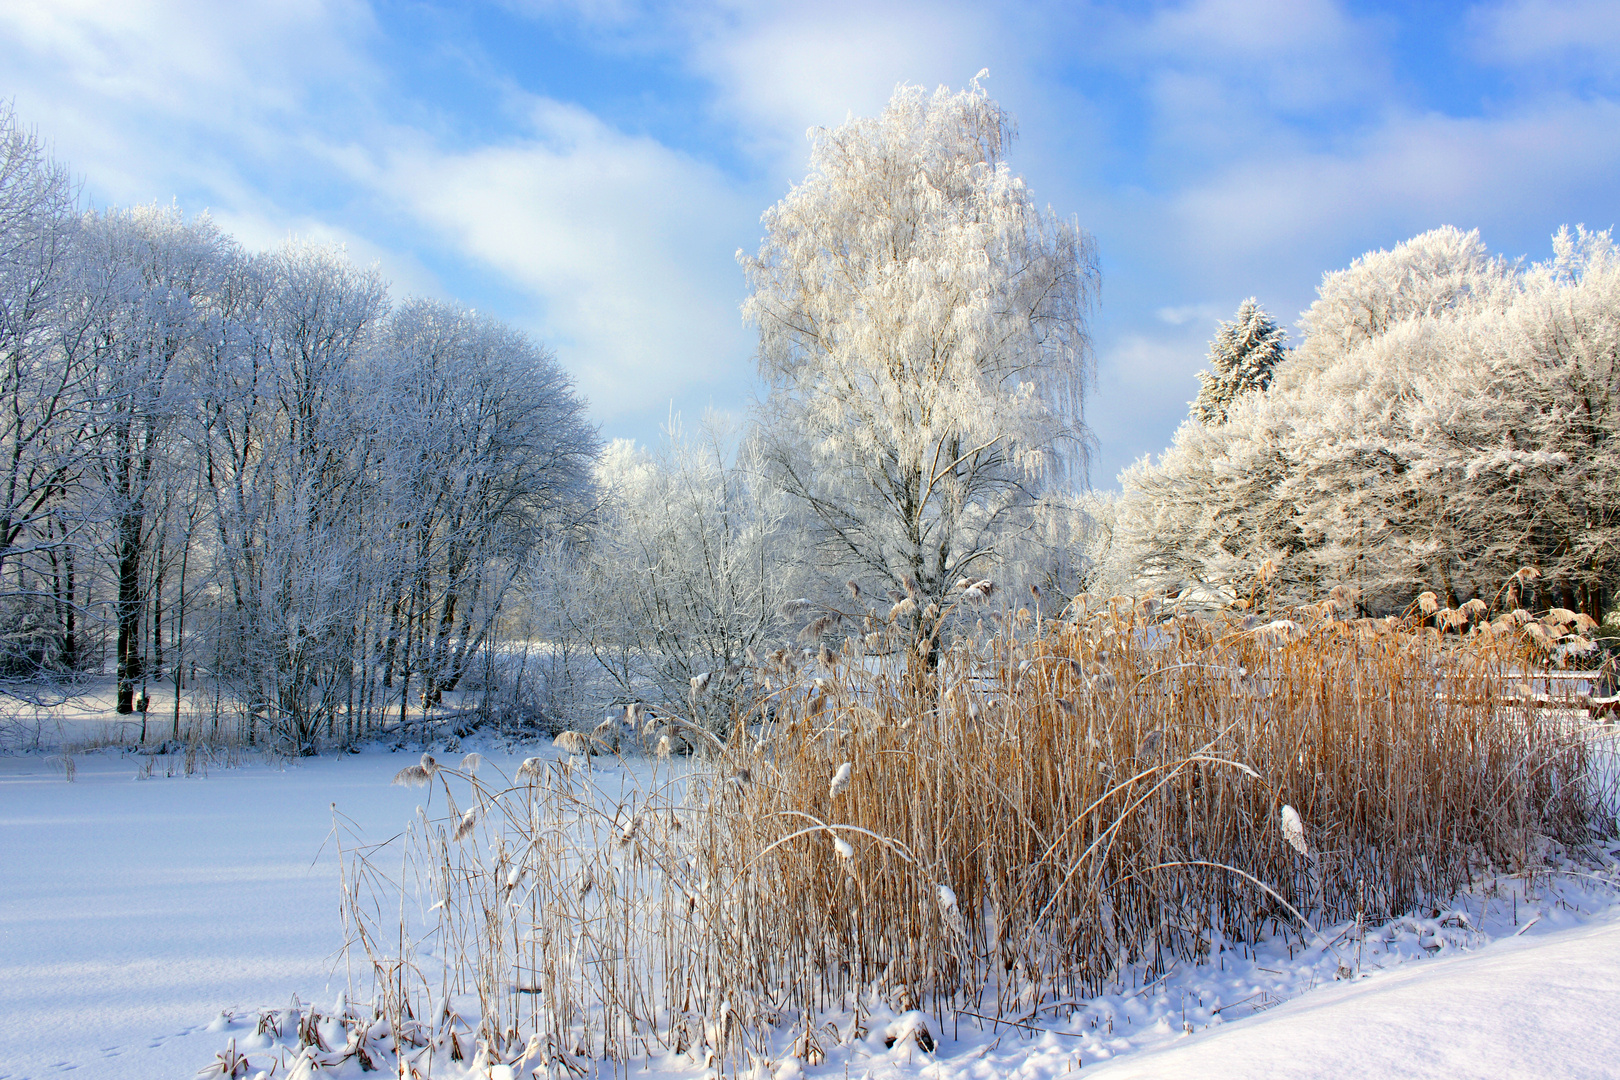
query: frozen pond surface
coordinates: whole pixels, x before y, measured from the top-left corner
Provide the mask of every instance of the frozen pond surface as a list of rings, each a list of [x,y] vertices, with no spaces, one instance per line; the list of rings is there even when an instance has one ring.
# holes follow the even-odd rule
[[[72,1074],[130,1079],[190,1077],[221,1048],[221,1037],[204,1029],[222,1008],[284,1004],[294,992],[330,1002],[348,983],[337,957],[342,944],[337,859],[329,843],[333,801],[373,839],[392,835],[425,796],[422,789],[389,786],[394,773],[417,755],[376,751],[306,761],[283,769],[255,763],[234,769],[212,768],[206,777],[163,777],[161,757],[154,777],[136,780],[143,757],[96,753],[78,758],[75,783],[65,783],[60,768],[42,756],[0,757],[0,1017],[0,1079],[14,1080]]]

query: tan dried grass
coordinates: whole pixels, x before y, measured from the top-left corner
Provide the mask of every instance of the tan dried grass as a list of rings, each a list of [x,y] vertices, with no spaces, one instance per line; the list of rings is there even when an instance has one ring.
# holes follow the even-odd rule
[[[702,741],[700,762],[654,766],[649,783],[623,803],[594,787],[590,770],[530,759],[512,784],[439,769],[447,816],[416,825],[404,861],[427,897],[437,960],[423,964],[379,897],[375,853],[353,863],[345,892],[354,943],[370,957],[383,1007],[397,1017],[439,1015],[455,994],[477,994],[479,1038],[489,1057],[569,1070],[579,1057],[624,1062],[670,1050],[737,1074],[763,1061],[780,1026],[800,1027],[806,1054],[825,1010],[863,1008],[874,993],[895,1008],[1027,1017],[1044,1002],[1091,996],[1130,976],[1155,979],[1177,960],[1203,958],[1214,939],[1240,943],[1355,918],[1376,921],[1440,902],[1487,868],[1524,869],[1544,837],[1579,842],[1608,810],[1594,782],[1584,730],[1558,710],[1534,709],[1506,690],[1533,659],[1521,636],[1488,630],[1446,635],[1412,620],[1336,621],[1320,610],[1294,613],[1286,633],[1233,620],[1161,619],[1154,609],[1120,600],[1055,621],[1006,615],[935,650],[900,640],[818,671],[774,661],[752,711],[734,716],[729,742]],[[452,790],[474,802],[464,815]]]

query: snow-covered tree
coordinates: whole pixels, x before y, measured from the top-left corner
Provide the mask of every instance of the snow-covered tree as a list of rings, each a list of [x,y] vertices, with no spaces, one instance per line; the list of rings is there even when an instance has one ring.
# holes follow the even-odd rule
[[[1202,389],[1191,407],[1192,415],[1207,425],[1225,422],[1229,407],[1240,395],[1269,387],[1276,365],[1284,358],[1286,333],[1252,296],[1241,304],[1234,321],[1221,323],[1208,351],[1209,370],[1197,373]]]
[[[198,342],[218,336],[221,329],[213,301],[235,255],[234,246],[205,218],[187,224],[176,209],[151,207],[86,216],[78,246],[81,285],[92,314],[88,338],[90,435],[93,465],[86,473],[87,493],[96,516],[110,524],[103,553],[111,571],[116,628],[117,712],[130,714],[146,677],[146,636],[161,656],[162,596],[153,594],[153,577],[162,565],[162,505],[180,478],[186,449],[180,431],[189,409],[188,366]],[[156,618],[155,628],[143,637],[147,617]]]
[[[87,445],[79,434],[89,424],[83,312],[72,254],[78,224],[68,169],[50,159],[38,137],[23,126],[8,104],[0,103],[0,684],[9,693],[24,693],[36,674],[73,670],[78,662],[82,583],[74,574],[71,537],[82,525],[76,514],[64,514],[64,500],[76,486],[86,466]]]
[[[1490,256],[1477,230],[1466,232],[1445,225],[1385,250],[1372,251],[1356,259],[1344,270],[1326,273],[1318,289],[1318,298],[1300,318],[1304,339],[1299,352],[1314,363],[1296,366],[1302,376],[1405,320],[1424,316],[1437,317],[1485,304],[1501,305],[1512,291],[1512,272],[1504,260]]]
[[[786,636],[778,608],[802,589],[806,578],[802,538],[795,535],[785,495],[772,483],[754,431],[737,432],[711,416],[694,436],[673,425],[666,442],[649,452],[621,439],[608,446],[596,471],[603,504],[590,541],[561,571],[566,579],[545,581],[540,591],[552,614],[551,637],[583,648],[604,676],[606,700],[640,700],[721,726],[730,719],[731,704],[745,699],[746,655],[751,649],[762,655]]]
[[[1127,469],[1113,519],[1113,572],[1140,587],[1172,591],[1196,584],[1221,584],[1241,594],[1268,561],[1266,587],[1285,599],[1310,600],[1338,582],[1356,587],[1365,610],[1400,609],[1425,590],[1453,606],[1473,596],[1578,609],[1599,617],[1611,602],[1620,560],[1620,261],[1609,233],[1559,233],[1551,261],[1524,269],[1487,256],[1476,234],[1442,228],[1325,276],[1318,302],[1306,313],[1304,345],[1277,368],[1272,386],[1234,401],[1223,424],[1186,423],[1162,458]],[[1514,576],[1525,565],[1538,568],[1536,576]]]
[[[396,673],[407,690],[414,670],[420,673],[422,698],[431,706],[456,687],[493,633],[508,594],[531,552],[559,524],[577,520],[584,514],[598,442],[569,379],[552,355],[499,321],[441,303],[416,300],[392,315],[375,356],[386,417],[377,425],[383,514],[388,523],[392,595],[383,657],[384,679],[391,685]]]
[[[1042,210],[1002,157],[1013,130],[1010,118],[976,83],[959,93],[900,86],[881,115],[814,132],[809,176],[763,216],[766,237],[756,256],[740,255],[753,291],[743,310],[760,331],[759,366],[769,393],[762,409],[768,458],[779,482],[812,521],[822,561],[842,577],[868,575],[897,588],[911,580],[927,597],[943,596],[960,573],[992,562],[1008,529],[1027,528],[1027,510],[1049,481],[1083,476],[1087,439],[1081,407],[1091,360],[1085,317],[1098,281],[1093,241],[1076,223]]]
[[[1292,414],[1276,408],[1266,394],[1257,392],[1234,403],[1224,424],[1206,425],[1190,419],[1177,431],[1173,444],[1156,462],[1140,461],[1120,475],[1123,490],[1114,507],[1112,558],[1126,561],[1129,570],[1109,569],[1105,575],[1118,587],[1125,581],[1135,582],[1130,591],[1150,591],[1173,595],[1193,585],[1232,585],[1246,579],[1264,559],[1281,560],[1302,548],[1294,509],[1276,493],[1288,475]]]
[[[375,271],[353,267],[337,250],[295,243],[241,268],[246,280],[235,285],[238,334],[222,335],[231,345],[203,365],[199,393],[229,611],[218,661],[240,676],[244,695],[284,752],[306,753],[348,695],[366,595],[371,466],[375,454],[376,390],[364,378],[363,364],[386,306],[386,287]]]

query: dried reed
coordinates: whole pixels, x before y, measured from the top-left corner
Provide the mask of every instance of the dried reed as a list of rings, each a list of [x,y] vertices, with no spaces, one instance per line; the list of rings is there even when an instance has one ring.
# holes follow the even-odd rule
[[[1523,636],[1489,624],[1449,635],[1412,620],[1338,621],[1333,603],[1258,627],[1164,616],[1124,600],[1042,621],[1011,611],[935,650],[890,641],[863,655],[860,634],[819,669],[773,657],[752,711],[735,716],[725,745],[688,723],[699,761],[652,765],[639,789],[604,791],[585,767],[530,758],[510,783],[439,766],[446,815],[414,824],[401,859],[427,910],[410,918],[375,849],[359,849],[346,878],[346,911],[401,1054],[424,1076],[447,1054],[567,1073],[673,1053],[735,1075],[785,1054],[816,1059],[825,1011],[879,1008],[1017,1018],[1206,956],[1215,941],[1243,943],[1347,919],[1382,920],[1442,901],[1486,868],[1524,869],[1547,838],[1573,844],[1607,823],[1583,728],[1568,711],[1532,707],[1512,691],[1533,657]],[[982,605],[992,591],[969,581],[962,597]]]

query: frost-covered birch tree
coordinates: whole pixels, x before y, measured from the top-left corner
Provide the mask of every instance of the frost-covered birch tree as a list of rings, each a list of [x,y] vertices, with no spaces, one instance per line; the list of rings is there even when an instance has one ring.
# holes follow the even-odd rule
[[[1082,405],[1092,357],[1085,319],[1099,281],[1093,241],[1077,224],[1041,208],[1004,159],[1013,121],[975,82],[961,93],[901,86],[880,116],[813,132],[810,174],[762,218],[766,235],[757,255],[738,254],[753,290],[743,312],[759,328],[759,367],[768,391],[763,410],[767,457],[780,483],[807,514],[824,566],[939,598],[964,571],[990,567],[1008,530],[1028,527],[1027,511],[1045,484],[1084,475],[1087,445]]]

